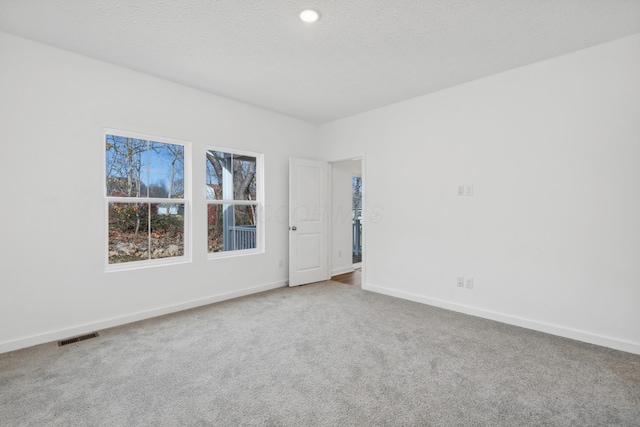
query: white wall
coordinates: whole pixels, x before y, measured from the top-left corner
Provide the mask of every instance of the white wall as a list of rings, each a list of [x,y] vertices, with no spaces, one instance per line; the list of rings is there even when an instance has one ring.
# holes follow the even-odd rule
[[[271,112],[5,34],[0,32],[0,107],[2,207],[0,211],[0,283],[0,352],[66,337],[146,317],[283,285],[287,277],[287,246],[288,156],[318,158],[317,126]],[[184,264],[110,273],[104,273],[105,246],[103,173],[104,151],[103,131],[106,127],[189,141],[192,147],[194,176],[204,179],[193,183],[193,261]],[[205,168],[204,151],[207,144],[265,153],[266,191],[266,250],[264,254],[208,261],[206,257]]]
[[[317,152],[318,129],[310,124],[111,65],[0,33],[0,129],[3,137],[0,170],[3,186],[0,218],[0,352],[62,338],[142,318],[282,285],[287,275],[287,184],[288,156],[336,160],[367,153],[366,288],[640,354],[640,201],[638,189],[640,174],[640,34],[620,40],[325,125],[319,129],[325,153]],[[103,128],[107,127],[190,141],[195,159],[202,156],[206,143],[265,153],[267,216],[265,254],[211,261],[205,258],[203,183],[194,182],[194,254],[192,263],[104,274]],[[474,276],[474,290],[456,288],[455,276]],[[456,197],[456,185],[474,184],[474,196]],[[204,161],[194,163],[194,176],[204,176]]]
[[[355,152],[366,153],[366,281],[364,288],[636,353],[640,351],[640,34],[324,125],[320,129],[320,142],[325,146],[327,159],[343,158]],[[474,277],[474,290],[455,287],[456,276]],[[455,190],[458,184],[474,185],[474,196],[457,197]]]
[[[332,276],[353,271],[352,242],[352,205],[353,201],[352,188],[352,179],[356,174],[360,173],[360,160],[341,161],[332,164],[331,181],[331,209],[332,213],[331,218],[332,240]]]

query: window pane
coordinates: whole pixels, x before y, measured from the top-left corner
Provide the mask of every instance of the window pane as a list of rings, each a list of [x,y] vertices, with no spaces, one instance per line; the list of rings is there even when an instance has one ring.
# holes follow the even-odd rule
[[[257,248],[256,231],[257,205],[221,205],[213,204],[208,206],[208,248],[209,252],[217,252],[238,250],[253,249]]]
[[[151,142],[149,146],[148,181],[144,181],[149,188],[149,197],[168,198],[184,198],[184,147],[180,145]]]
[[[108,263],[111,264],[143,260],[148,259],[148,220],[149,204],[145,203],[109,203],[108,212],[109,217],[108,258]]]
[[[207,173],[206,177],[207,191],[207,200],[222,200],[222,193],[223,171],[227,163],[224,153],[211,150],[208,150],[206,154],[207,162],[206,161]]]
[[[169,144],[113,135],[106,135],[106,168],[107,196],[120,197],[141,197],[184,198],[184,146],[175,144]]]
[[[236,155],[233,159],[233,178],[234,200],[256,200],[256,157],[242,156]]]
[[[234,154],[211,150],[207,150],[207,200],[256,200],[256,157]]]
[[[208,205],[208,252],[221,252],[223,249],[223,224],[222,217],[223,205],[210,204],[212,205]]]
[[[252,249],[256,248],[256,229],[257,205],[236,205],[234,211],[234,215],[235,223],[232,232],[234,243],[235,250]]]
[[[150,256],[152,259],[182,256],[184,255],[184,204],[168,203],[162,204],[151,204],[150,239]]]
[[[184,256],[184,204],[109,203],[109,264],[123,263],[142,260],[180,256]]]
[[[147,174],[146,169],[142,167],[147,161],[147,141],[133,138],[111,135],[106,135],[106,186],[107,196],[124,197],[147,197],[147,189],[143,182],[143,177]]]

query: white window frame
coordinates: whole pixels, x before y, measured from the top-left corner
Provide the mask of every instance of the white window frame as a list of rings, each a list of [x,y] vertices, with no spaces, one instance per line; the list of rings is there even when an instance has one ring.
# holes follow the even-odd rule
[[[102,137],[101,145],[103,154],[102,173],[103,177],[104,213],[105,234],[103,247],[105,251],[104,261],[105,265],[105,272],[128,270],[192,262],[191,248],[192,224],[192,169],[191,143],[187,141],[118,129],[105,128]],[[184,169],[183,173],[184,187],[184,199],[145,197],[113,197],[107,195],[106,156],[105,143],[107,135],[113,135],[175,145],[180,145],[184,147]],[[184,252],[182,256],[152,259],[109,264],[109,203],[159,203],[163,204],[172,203],[185,205],[183,217],[184,223]]]
[[[211,200],[207,199],[206,190],[207,185],[205,175],[205,193],[204,197],[206,205],[205,209],[208,211],[209,205],[256,205],[258,210],[256,229],[256,248],[216,252],[209,252],[208,242],[206,248],[208,260],[216,259],[257,254],[261,254],[265,252],[265,219],[264,182],[264,154],[260,153],[225,147],[208,145],[205,148],[205,169],[207,160],[206,155],[207,151],[214,151],[256,158],[256,200]],[[207,234],[208,232],[208,222],[205,228]],[[208,215],[205,215],[207,219],[208,220]],[[206,240],[208,241],[208,234]]]

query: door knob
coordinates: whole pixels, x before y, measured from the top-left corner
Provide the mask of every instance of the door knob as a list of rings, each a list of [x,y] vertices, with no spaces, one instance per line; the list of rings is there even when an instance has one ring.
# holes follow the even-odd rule
[[[291,229],[291,230],[296,231],[297,229],[297,227],[296,226],[292,226]]]

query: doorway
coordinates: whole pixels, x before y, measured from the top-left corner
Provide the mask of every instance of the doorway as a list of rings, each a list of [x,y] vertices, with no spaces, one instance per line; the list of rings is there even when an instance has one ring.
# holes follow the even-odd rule
[[[361,158],[331,162],[331,276],[341,276],[355,272],[359,275],[363,266],[363,229],[364,225],[363,206],[363,192],[364,188],[363,171],[363,162]]]
[[[353,223],[352,232],[352,260],[355,268],[362,263],[362,191],[363,187],[362,174],[355,172],[352,178],[352,219]]]

